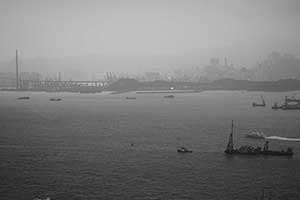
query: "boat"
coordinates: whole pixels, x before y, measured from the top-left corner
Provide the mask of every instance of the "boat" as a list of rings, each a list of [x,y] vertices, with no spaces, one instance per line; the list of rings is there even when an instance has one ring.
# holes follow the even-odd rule
[[[259,103],[253,102],[252,105],[254,107],[265,107],[266,105],[265,101],[263,97],[264,96],[261,96],[262,102],[263,103]]]
[[[282,111],[283,110],[300,110],[300,103],[294,104],[287,104],[287,103],[281,106]]]
[[[264,139],[266,137],[262,132],[254,131],[255,132],[247,133],[246,133],[245,137],[249,138],[258,139]]]
[[[281,109],[282,107],[281,105],[280,107],[276,101],[271,108],[277,110],[277,109]]]
[[[298,99],[294,96],[290,97],[290,98],[286,96],[285,98],[285,102],[290,103],[288,102],[300,103],[300,99]]]
[[[137,98],[135,97],[126,97],[126,99],[132,99],[132,100]]]
[[[177,151],[179,153],[192,153],[192,150],[188,149],[185,147],[182,146],[178,148]]]
[[[269,141],[266,141],[264,145],[263,149],[260,147],[254,147],[247,145],[241,146],[240,148],[236,149],[234,149],[233,140],[233,120],[231,126],[231,131],[228,143],[226,148],[224,152],[229,155],[255,155],[274,156],[293,156],[293,152],[292,148],[287,148],[287,150],[283,150],[279,151],[269,150]]]
[[[172,95],[168,95],[164,96],[164,98],[174,98],[176,96]]]
[[[185,148],[185,146],[181,141],[180,137],[177,138],[178,144],[177,152],[180,153],[192,153],[192,150],[187,148],[186,146]]]
[[[276,101],[272,107],[272,109],[273,109],[277,110],[275,109],[290,110],[300,110],[300,103],[295,103],[297,102],[290,103],[286,98],[284,104],[279,106],[277,102]]]
[[[48,100],[53,101],[61,101],[63,99],[59,98],[51,98]]]
[[[22,96],[24,97],[19,97],[18,100],[29,100],[31,98],[28,96]]]

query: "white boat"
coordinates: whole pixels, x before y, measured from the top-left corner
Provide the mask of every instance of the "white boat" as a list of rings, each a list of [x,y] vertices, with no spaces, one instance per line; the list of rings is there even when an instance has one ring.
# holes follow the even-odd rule
[[[245,136],[249,138],[260,139],[264,139],[266,136],[264,133],[256,131],[250,133],[246,133],[246,135]]]

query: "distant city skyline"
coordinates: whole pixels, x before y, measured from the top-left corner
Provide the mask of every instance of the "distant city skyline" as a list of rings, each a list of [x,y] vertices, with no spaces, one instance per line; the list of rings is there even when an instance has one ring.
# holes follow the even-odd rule
[[[112,62],[122,70],[125,71],[131,67],[135,69],[140,67],[151,68],[151,66],[162,67],[188,67],[192,65],[197,66],[207,63],[211,57],[223,58],[227,57],[237,65],[250,66],[273,51],[295,54],[300,57],[300,42],[299,38],[300,32],[300,1],[296,0],[280,1],[281,0],[227,1],[216,0],[186,1],[81,1],[56,0],[48,1],[28,0],[24,1],[16,0],[1,0],[0,5],[0,61],[6,61],[13,58],[15,49],[20,49],[20,58],[25,59],[78,57],[84,59],[94,57],[105,58],[107,63]],[[158,57],[169,62],[169,66],[165,66],[165,61],[151,61]]]

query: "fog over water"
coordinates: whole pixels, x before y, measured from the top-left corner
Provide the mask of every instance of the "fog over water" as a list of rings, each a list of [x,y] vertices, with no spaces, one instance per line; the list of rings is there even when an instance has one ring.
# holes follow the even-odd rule
[[[15,49],[20,49],[22,59],[35,58],[43,59],[48,58],[76,59],[73,63],[77,63],[83,60],[78,66],[93,71],[114,67],[118,71],[134,71],[154,68],[159,69],[171,67],[182,67],[197,66],[207,63],[211,57],[228,58],[230,62],[240,65],[250,67],[257,61],[271,52],[276,51],[300,55],[300,41],[298,37],[300,33],[300,2],[296,0],[280,1],[281,0],[227,1],[216,0],[186,1],[106,1],[54,0],[50,1],[28,0],[1,0],[0,5],[0,25],[1,29],[0,42],[0,60],[8,60],[13,58]],[[39,70],[43,71],[42,64]],[[71,65],[65,68],[72,69]]]
[[[63,199],[164,200],[256,200],[264,191],[271,199],[300,200],[300,38],[300,0],[111,0],[0,0],[0,200],[22,199],[43,200]]]
[[[22,101],[15,99],[22,94],[14,92],[1,92],[0,117],[0,177],[1,199],[33,199],[39,197],[49,197],[53,199],[167,199],[212,199],[230,200],[235,199],[252,200],[260,196],[263,189],[267,195],[271,194],[274,199],[298,200],[300,193],[299,189],[300,179],[300,141],[269,140],[271,149],[280,150],[291,146],[296,154],[292,157],[238,156],[229,156],[224,154],[230,131],[231,118],[235,120],[234,137],[234,148],[244,145],[263,146],[265,140],[248,138],[244,134],[255,130],[271,136],[278,136],[288,138],[299,138],[300,115],[298,111],[271,110],[269,102],[280,101],[287,93],[263,93],[268,106],[253,108],[251,102],[261,93],[234,91],[208,91],[194,94],[176,94],[175,99],[164,99],[161,94],[146,94],[136,95],[136,100],[127,100],[126,97],[135,93],[111,95],[105,94],[87,94],[65,93],[56,94],[64,100],[60,102],[48,102],[55,94],[40,92],[24,92],[23,95],[30,95],[31,101]],[[194,151],[190,154],[180,154],[176,152],[178,145],[184,145]]]

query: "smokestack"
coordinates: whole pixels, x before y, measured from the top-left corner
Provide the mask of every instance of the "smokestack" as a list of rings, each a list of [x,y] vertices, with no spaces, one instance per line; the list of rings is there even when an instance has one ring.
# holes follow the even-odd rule
[[[19,89],[19,77],[18,62],[18,50],[16,50],[16,89]]]

